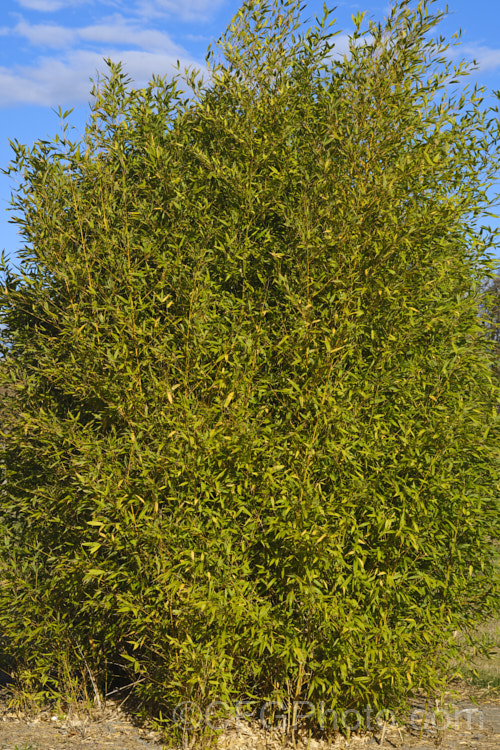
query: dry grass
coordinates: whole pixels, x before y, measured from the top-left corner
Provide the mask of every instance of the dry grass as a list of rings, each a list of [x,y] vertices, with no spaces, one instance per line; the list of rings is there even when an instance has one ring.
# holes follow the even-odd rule
[[[480,628],[479,633],[481,637],[482,641],[488,652],[487,654],[476,654],[472,653],[468,668],[462,670],[464,679],[472,686],[495,693],[500,693],[500,619],[490,621]]]

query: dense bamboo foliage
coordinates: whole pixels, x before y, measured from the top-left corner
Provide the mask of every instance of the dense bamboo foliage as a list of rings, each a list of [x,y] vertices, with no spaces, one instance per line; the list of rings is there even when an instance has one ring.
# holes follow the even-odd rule
[[[497,273],[494,277],[489,279],[485,289],[486,293],[485,306],[487,313],[487,323],[489,334],[495,345],[495,353],[494,368],[497,379],[500,379],[500,276],[497,268]]]
[[[140,701],[165,715],[180,701],[306,700],[332,708],[397,707],[411,689],[434,689],[456,653],[454,630],[468,631],[498,606],[493,543],[498,536],[498,388],[491,376],[492,347],[479,316],[490,241],[480,226],[488,206],[487,187],[498,167],[498,122],[481,107],[481,91],[461,87],[468,66],[448,64],[446,43],[434,34],[440,18],[432,3],[396,2],[386,20],[363,33],[361,16],[347,56],[335,56],[330,10],[304,33],[298,1],[246,2],[209,58],[210,77],[188,74],[184,94],[181,75],[134,90],[119,65],[112,64],[95,90],[85,137],[75,143],[68,135],[15,148],[11,170],[21,180],[12,207],[25,242],[20,273],[5,269],[0,301],[7,408],[2,446],[0,627],[40,695],[59,695],[71,681],[101,692],[115,670],[135,686]]]

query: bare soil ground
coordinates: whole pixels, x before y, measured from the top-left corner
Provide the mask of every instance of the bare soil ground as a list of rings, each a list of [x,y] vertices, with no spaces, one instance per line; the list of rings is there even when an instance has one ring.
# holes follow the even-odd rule
[[[454,686],[453,692],[447,695],[437,711],[434,706],[426,709],[425,701],[416,699],[405,724],[399,728],[389,725],[363,735],[353,734],[349,740],[339,735],[329,741],[304,738],[295,741],[295,750],[362,750],[380,747],[408,750],[467,750],[500,750],[500,691],[471,691],[467,685]],[[156,732],[143,727],[138,727],[126,713],[115,704],[110,704],[104,709],[91,715],[88,710],[73,710],[63,717],[46,710],[30,716],[8,708],[6,701],[0,703],[0,750],[161,750],[170,744]],[[286,747],[293,748],[293,741],[277,731],[264,730],[258,722],[240,722],[238,727],[229,728],[219,736],[216,746],[219,750],[282,750]],[[182,750],[192,750],[196,745],[190,737],[186,737]],[[208,740],[197,744],[197,748],[210,746]]]

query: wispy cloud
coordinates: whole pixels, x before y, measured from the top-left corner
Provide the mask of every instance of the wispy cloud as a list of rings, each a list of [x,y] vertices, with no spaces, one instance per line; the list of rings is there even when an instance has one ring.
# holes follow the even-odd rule
[[[38,47],[47,47],[60,49],[70,45],[75,40],[75,31],[68,27],[60,26],[53,24],[29,24],[23,19],[9,32],[22,36],[32,45]]]
[[[138,25],[127,20],[119,15],[102,23],[85,27],[77,30],[79,38],[86,41],[119,45],[130,45],[148,50],[175,50],[180,54],[185,54],[183,48],[173,42],[168,34],[152,29],[142,28]]]
[[[180,54],[185,54],[182,47],[174,43],[168,34],[153,29],[143,28],[137,22],[124,18],[120,13],[104,19],[101,23],[78,28],[73,28],[52,24],[31,24],[22,19],[13,29],[0,28],[0,35],[15,34],[23,37],[34,47],[62,49],[76,43],[112,44],[118,47],[127,46],[142,48],[146,50],[164,50],[175,51]]]
[[[78,6],[89,2],[89,0],[17,0],[18,4],[24,8],[41,12],[54,12],[68,7],[69,6]]]
[[[149,52],[142,50],[122,50],[118,53],[109,49],[101,53],[82,50],[73,51],[62,58],[47,57],[41,58],[36,66],[19,66],[14,69],[0,68],[0,101],[5,107],[17,104],[30,104],[46,106],[69,105],[82,103],[89,100],[90,85],[89,78],[96,78],[98,73],[105,70],[104,56],[123,63],[126,74],[131,77],[136,87],[145,86],[153,74],[171,76],[178,57],[174,54],[167,52]],[[180,60],[181,66],[193,63],[190,59]]]
[[[139,0],[136,4],[137,12],[141,13],[144,17],[151,18],[166,16],[174,16],[184,21],[196,21],[205,20],[212,16],[223,6],[227,3],[227,0]]]
[[[51,13],[68,8],[89,4],[111,5],[143,17],[151,18],[169,16],[175,17],[184,21],[203,20],[215,14],[229,0],[103,0],[65,0],[17,0],[18,5],[26,9]]]
[[[184,48],[173,40],[168,34],[150,27],[136,19],[117,13],[112,16],[99,18],[99,23],[78,27],[71,27],[47,23],[33,24],[22,17],[12,29],[0,28],[0,34],[21,37],[33,48],[33,54],[28,64],[23,63],[0,67],[0,106],[5,107],[17,104],[34,104],[47,106],[72,105],[88,101],[91,84],[89,79],[105,69],[104,57],[122,62],[126,73],[137,86],[145,86],[153,74],[171,76],[178,59],[182,69],[186,66],[200,66]]]
[[[345,55],[349,53],[350,35],[344,33],[342,34],[337,34],[332,41],[335,45],[333,49],[330,54],[332,58],[341,58]]]
[[[466,45],[458,47],[458,56],[467,58],[476,61],[480,70],[483,72],[491,71],[500,69],[500,49],[496,49],[483,45],[478,44],[474,45]]]
[[[343,33],[335,36],[332,41],[335,45],[329,56],[334,59],[342,59],[346,54],[349,59],[351,46],[353,40],[351,34],[347,33]],[[373,41],[373,37],[370,33],[353,41],[356,47],[371,44]]]

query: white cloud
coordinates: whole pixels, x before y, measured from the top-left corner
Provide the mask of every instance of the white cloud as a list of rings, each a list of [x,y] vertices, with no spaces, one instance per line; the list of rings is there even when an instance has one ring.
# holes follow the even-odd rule
[[[182,48],[174,43],[168,34],[152,29],[142,29],[138,26],[127,21],[120,16],[102,23],[82,28],[77,30],[78,35],[82,40],[120,45],[128,44],[148,50],[175,50],[179,53],[184,54]]]
[[[335,45],[328,57],[335,59],[343,59],[344,56],[350,57],[350,45],[352,42],[352,35],[347,33],[343,33],[335,36],[332,41]],[[366,35],[358,38],[354,42],[355,46],[359,47],[373,43],[373,37],[370,33]]]
[[[0,35],[17,34],[28,40],[33,47],[51,47],[57,49],[65,48],[79,40],[86,42],[100,44],[110,44],[118,46],[129,46],[142,48],[148,51],[155,50],[168,51],[182,55],[186,54],[182,47],[174,43],[170,36],[163,32],[152,29],[142,28],[137,22],[128,20],[120,14],[103,19],[102,23],[79,28],[73,28],[51,24],[30,24],[23,19],[12,29],[0,28]]]
[[[127,49],[119,51],[108,49],[100,52],[76,50],[61,58],[43,57],[36,66],[19,66],[13,69],[0,68],[0,102],[5,106],[12,106],[16,104],[32,104],[45,106],[72,105],[90,101],[91,77],[95,80],[98,72],[103,73],[106,69],[103,57],[123,62],[124,71],[133,81],[133,85],[139,87],[145,86],[153,75],[172,77],[176,60],[180,59],[181,67],[192,65],[194,61],[189,58],[187,54],[180,56],[170,51],[161,52],[157,51],[151,52]]]
[[[42,12],[54,12],[68,7],[69,6],[74,6],[84,4],[90,0],[17,0],[19,5],[25,8]]]
[[[137,11],[147,18],[151,18],[165,16],[175,16],[184,21],[195,21],[206,20],[227,2],[227,0],[138,0],[137,5]]]
[[[41,46],[50,47],[58,49],[68,46],[74,41],[75,33],[73,29],[66,27],[53,24],[30,24],[22,19],[12,31],[24,37],[34,46]]]
[[[19,104],[31,104],[47,106],[54,106],[68,103],[72,104],[88,100],[90,87],[88,79],[90,74],[97,68],[104,67],[101,56],[91,54],[92,60],[87,56],[83,59],[81,54],[73,55],[71,59],[64,61],[53,58],[42,59],[38,65],[31,67],[25,66],[12,69],[0,68],[0,99],[8,106]],[[81,64],[90,65],[84,74],[77,69],[78,59]]]
[[[479,68],[482,72],[491,71],[500,68],[500,49],[495,49],[482,45],[465,45],[458,48],[457,56],[461,58],[465,56],[469,59],[473,59],[476,60]]]
[[[335,58],[342,57],[349,52],[350,34],[339,34],[333,38],[334,47],[330,54]]]
[[[18,104],[35,104],[45,106],[72,105],[86,102],[90,99],[91,77],[95,79],[98,72],[106,71],[105,58],[123,63],[125,73],[139,87],[145,86],[154,74],[171,77],[175,73],[174,66],[179,59],[182,71],[185,66],[201,67],[182,46],[174,42],[168,34],[145,25],[119,14],[101,19],[98,24],[72,28],[53,24],[32,24],[22,18],[17,25],[5,32],[25,38],[36,52],[52,48],[54,53],[32,56],[28,63],[14,64],[0,68],[0,106],[7,107]]]
[[[112,5],[130,13],[138,14],[143,17],[152,18],[164,16],[174,16],[185,21],[201,20],[209,18],[229,0],[91,0],[17,0],[18,4],[24,8],[41,12],[55,12],[71,6],[77,6],[86,4],[99,5]]]
[[[185,66],[190,67],[200,68],[200,64],[185,55],[181,57],[171,53],[158,51],[152,52],[133,50],[127,50],[120,53],[119,59],[123,62],[125,71],[133,80],[135,86],[145,86],[150,80],[153,74],[170,77],[177,72],[174,68],[179,59],[181,72]],[[101,71],[103,67],[101,64]]]

